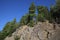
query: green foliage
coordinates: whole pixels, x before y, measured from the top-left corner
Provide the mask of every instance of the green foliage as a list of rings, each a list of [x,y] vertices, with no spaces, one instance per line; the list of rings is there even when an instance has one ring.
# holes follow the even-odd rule
[[[35,26],[34,25],[34,21],[32,20],[30,20],[29,25],[31,27]]]
[[[34,17],[36,17],[36,14],[29,14],[30,18],[30,20],[33,20]]]
[[[59,23],[60,21],[59,17],[60,19],[60,0],[56,0],[56,5],[51,6],[50,11],[52,20],[55,20],[52,22],[56,21],[54,22]]]
[[[40,14],[37,16],[37,20],[42,22],[46,21],[45,20],[44,14]]]
[[[0,39],[3,39],[7,36],[11,36],[12,34],[15,30],[13,29],[16,29],[18,26],[17,22],[16,24],[16,19],[15,19],[12,21],[7,23],[0,34]]]
[[[4,40],[4,37],[5,39],[8,34],[7,33],[2,31],[1,33],[0,31],[0,40]]]
[[[28,24],[28,16],[30,15],[26,14],[28,15],[23,16],[20,21],[20,25],[24,25]]]
[[[20,22],[20,25],[25,25],[25,17],[23,16]]]
[[[34,3],[32,3],[29,9],[29,21],[28,19],[29,23],[28,21],[29,26],[33,27],[34,25],[34,19],[37,19],[33,17],[36,17],[35,10],[36,12],[36,7]]]
[[[27,14],[21,18],[20,23],[20,25],[26,25],[31,21],[29,20],[34,20],[32,19],[36,16],[35,11],[35,6],[33,2],[29,8],[29,14]]]
[[[36,16],[36,14],[30,14],[31,18],[32,17]]]
[[[60,0],[56,0],[56,5],[59,9],[60,7]]]
[[[35,12],[36,8],[34,3],[32,3],[29,9],[29,12],[30,20],[34,20],[32,19],[36,16]]]
[[[49,18],[48,13],[48,9],[46,7],[42,6],[37,6],[38,15],[37,16],[37,20],[40,21],[44,21],[48,19]]]
[[[38,15],[39,14],[41,14],[41,11],[42,13],[45,7],[43,6],[37,6]]]
[[[31,14],[35,13],[35,4],[33,2],[29,8],[29,13]]]
[[[0,34],[0,40],[4,40],[4,38],[5,38],[3,33],[1,31]]]

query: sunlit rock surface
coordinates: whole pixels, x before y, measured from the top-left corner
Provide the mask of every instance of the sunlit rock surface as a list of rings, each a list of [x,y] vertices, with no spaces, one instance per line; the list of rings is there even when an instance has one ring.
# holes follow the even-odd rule
[[[8,37],[5,38],[5,40],[15,40],[16,37],[19,37],[19,40],[59,40],[60,38],[59,33],[60,35],[60,31],[58,31],[59,29],[59,27],[56,23],[54,27],[54,24],[50,23],[47,21],[45,22],[39,22],[35,25],[33,26],[35,27],[30,27],[26,25],[20,27],[16,29],[16,30],[14,33],[13,32],[11,37],[6,36]],[[58,37],[57,38],[57,36],[58,36]]]

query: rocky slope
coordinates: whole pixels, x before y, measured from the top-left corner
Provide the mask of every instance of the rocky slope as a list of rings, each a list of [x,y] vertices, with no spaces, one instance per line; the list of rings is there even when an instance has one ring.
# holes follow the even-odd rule
[[[26,25],[23,26],[18,28],[19,29],[15,29],[17,30],[13,33],[12,32],[12,36],[10,37],[7,36],[5,39],[6,40],[15,40],[16,36],[17,38],[18,36],[19,40],[59,40],[59,34],[57,34],[59,31],[60,33],[60,31],[57,30],[60,30],[59,26],[56,24],[55,25],[51,23],[50,24],[47,20],[46,22],[39,22],[35,25],[33,26],[35,27],[30,27]],[[57,38],[57,36],[58,36],[58,37]]]

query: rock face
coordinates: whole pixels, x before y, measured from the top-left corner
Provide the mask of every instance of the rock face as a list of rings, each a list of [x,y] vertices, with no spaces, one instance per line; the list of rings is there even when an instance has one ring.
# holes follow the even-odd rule
[[[60,28],[56,25],[54,26],[53,24],[46,22],[40,22],[35,25],[33,26],[35,27],[30,27],[26,25],[23,26],[17,29],[16,30],[14,33],[13,32],[11,37],[8,37],[8,36],[4,39],[7,40],[15,40],[16,37],[19,37],[19,40],[58,40],[53,38],[57,37],[56,36],[55,33],[56,35],[58,31],[56,30]],[[60,31],[59,30],[59,32],[60,32]]]

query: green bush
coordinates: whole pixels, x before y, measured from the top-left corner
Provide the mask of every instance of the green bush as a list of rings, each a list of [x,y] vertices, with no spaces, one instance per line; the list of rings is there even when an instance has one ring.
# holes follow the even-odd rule
[[[37,21],[44,22],[45,21],[45,17],[43,13],[42,14],[38,14],[37,19]]]
[[[29,25],[31,27],[35,26],[34,25],[34,21],[32,20],[30,20]]]

